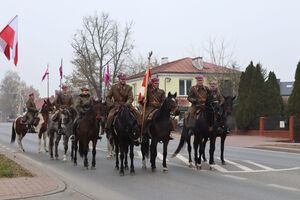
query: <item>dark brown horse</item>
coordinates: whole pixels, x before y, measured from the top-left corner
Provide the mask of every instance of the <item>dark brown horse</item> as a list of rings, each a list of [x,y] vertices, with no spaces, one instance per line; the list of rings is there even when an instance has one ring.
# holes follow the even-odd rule
[[[74,150],[74,165],[77,165],[77,156],[78,142],[79,144],[79,153],[82,158],[84,155],[84,167],[88,168],[88,161],[87,156],[89,149],[89,142],[92,141],[93,150],[92,151],[93,156],[92,161],[92,169],[94,169],[96,164],[95,155],[96,157],[96,151],[97,139],[99,131],[100,125],[100,121],[106,113],[106,106],[101,101],[99,102],[94,102],[94,104],[92,108],[88,111],[86,113],[83,117],[79,122],[77,127],[74,128],[75,133],[74,148],[74,149],[72,147],[72,151]]]
[[[170,133],[173,129],[173,124],[170,118],[171,111],[175,112],[176,111],[178,107],[178,103],[176,99],[177,93],[173,95],[169,92],[167,97],[163,103],[161,107],[154,115],[151,124],[149,128],[151,137],[150,153],[150,157],[151,167],[153,172],[156,171],[156,166],[157,146],[158,142],[162,141],[163,145],[163,170],[164,172],[168,172],[168,170],[166,162],[167,152],[167,148],[169,141],[170,137]],[[148,154],[149,150],[148,142],[147,138],[146,141],[143,139],[141,150],[143,155],[143,168],[145,168],[146,167],[145,162],[145,156]]]
[[[46,144],[46,140],[47,136],[46,134],[47,128],[47,122],[49,117],[49,113],[53,110],[53,106],[49,100],[49,98],[46,102],[45,100],[41,110],[38,114],[37,118],[35,119],[34,124],[35,133],[37,133],[39,141],[38,142],[38,150],[40,154],[41,152],[41,147],[40,149],[41,143],[41,138],[43,135],[44,143],[44,149],[47,153],[48,151]],[[27,125],[22,123],[21,124],[22,116],[20,116],[14,120],[12,127],[12,130],[11,143],[14,143],[17,134],[19,147],[21,152],[24,152],[24,149],[22,145],[22,140],[25,136],[28,130]]]

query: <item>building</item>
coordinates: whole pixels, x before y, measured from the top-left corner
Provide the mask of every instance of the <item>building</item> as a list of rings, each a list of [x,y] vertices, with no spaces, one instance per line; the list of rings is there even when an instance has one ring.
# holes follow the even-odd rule
[[[280,79],[279,81],[280,89],[280,93],[282,97],[284,102],[287,103],[288,101],[288,99],[292,92],[293,88],[293,86],[294,82],[280,82]]]
[[[181,59],[170,62],[168,62],[168,58],[162,58],[162,64],[158,66],[151,69],[152,78],[160,78],[160,83],[159,87],[168,93],[169,92],[173,93],[177,92],[177,97],[179,105],[181,110],[186,110],[189,105],[187,98],[190,87],[196,84],[195,77],[200,74],[204,76],[204,85],[208,85],[209,81],[213,81],[218,83],[220,79],[230,82],[230,73],[236,73],[240,74],[239,71],[227,68],[203,61],[202,57],[198,57],[194,58],[187,57],[182,59]],[[142,83],[145,72],[146,71],[133,75],[127,78],[127,84],[131,85],[133,89],[133,93],[135,98],[134,105],[137,106],[137,99]]]

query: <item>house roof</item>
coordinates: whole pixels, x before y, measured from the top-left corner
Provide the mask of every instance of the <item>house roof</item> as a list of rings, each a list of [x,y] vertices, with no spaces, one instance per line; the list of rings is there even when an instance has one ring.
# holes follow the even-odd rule
[[[204,69],[200,70],[193,66],[192,62],[192,58],[187,57],[185,58],[163,64],[158,66],[151,69],[151,74],[164,73],[183,73],[194,74],[199,73],[203,74],[214,73],[228,73],[233,70],[225,67],[220,66],[210,63],[203,61],[203,68]],[[144,71],[137,74],[131,76],[126,79],[128,80],[143,77],[145,73],[145,71]],[[234,71],[238,71],[236,70],[234,70]]]
[[[39,99],[35,102],[36,106],[37,109],[41,109],[44,103],[45,100],[46,102],[48,98],[46,96],[45,98],[41,98]],[[53,103],[55,98],[56,97],[52,96],[49,98],[51,103]]]
[[[293,86],[294,82],[280,82],[280,92],[281,96],[290,96],[291,92],[292,94]]]

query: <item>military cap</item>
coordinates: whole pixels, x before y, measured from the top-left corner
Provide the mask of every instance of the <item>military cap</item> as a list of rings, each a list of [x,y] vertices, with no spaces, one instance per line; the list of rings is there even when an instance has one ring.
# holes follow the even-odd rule
[[[85,87],[83,87],[82,86],[81,91],[88,91],[90,90]]]

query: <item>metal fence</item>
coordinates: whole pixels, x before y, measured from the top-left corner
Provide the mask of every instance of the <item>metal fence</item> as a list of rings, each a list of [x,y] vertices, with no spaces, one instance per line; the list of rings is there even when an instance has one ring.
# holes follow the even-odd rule
[[[295,124],[294,129],[295,133],[294,140],[295,142],[300,143],[300,119],[295,119]]]
[[[277,116],[274,116],[270,117],[265,117],[264,120],[265,121],[264,126],[264,130],[289,130],[289,119],[285,117]]]

